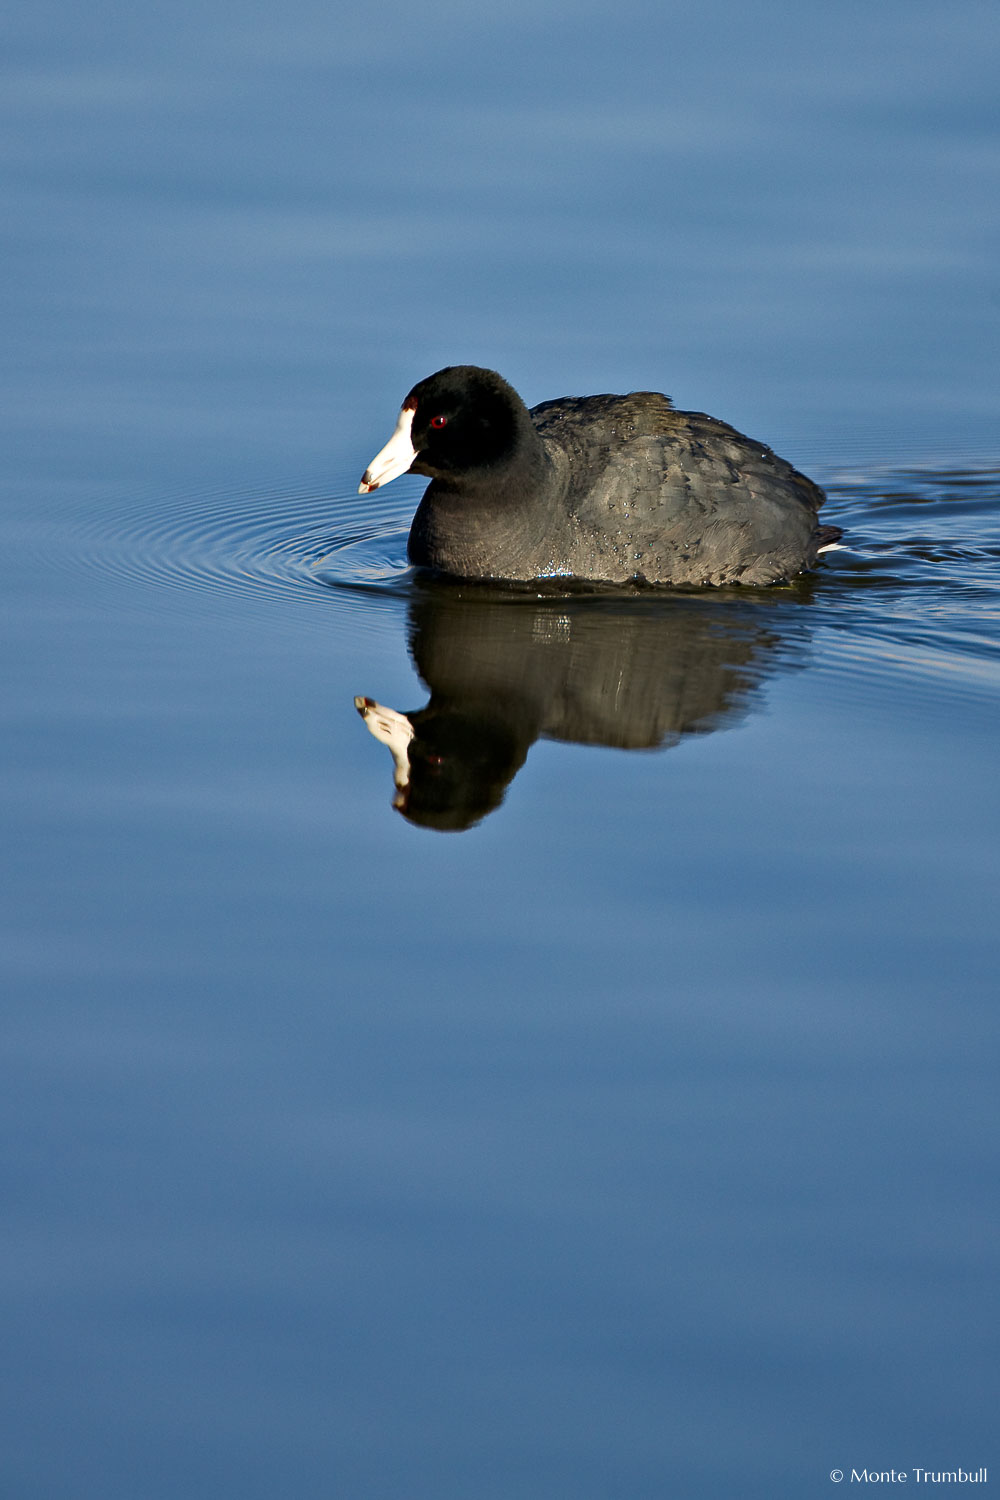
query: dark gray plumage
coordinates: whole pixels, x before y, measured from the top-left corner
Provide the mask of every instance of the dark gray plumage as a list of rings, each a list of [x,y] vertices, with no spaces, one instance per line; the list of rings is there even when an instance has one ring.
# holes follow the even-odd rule
[[[785,579],[816,564],[818,549],[840,533],[817,523],[824,492],[765,446],[706,414],[676,411],[667,397],[651,392],[558,399],[527,410],[515,391],[494,372],[461,365],[443,370],[416,385],[405,400],[396,434],[365,474],[361,490],[373,489],[405,468],[432,478],[414,518],[408,546],[412,562],[458,578],[518,581],[565,577],[612,583],[710,584],[766,584]]]

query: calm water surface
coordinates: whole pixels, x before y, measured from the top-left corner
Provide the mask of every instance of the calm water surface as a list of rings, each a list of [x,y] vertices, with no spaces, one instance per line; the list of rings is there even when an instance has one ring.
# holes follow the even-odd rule
[[[995,12],[917,3],[826,10],[582,6],[576,24],[546,4],[475,18],[443,4],[367,22],[295,1],[285,16],[186,6],[143,22],[119,6],[26,8],[15,20],[6,89],[7,332],[2,360],[4,971],[1,1490],[18,1500],[330,1497],[506,1500],[829,1495],[835,1469],[1000,1470],[996,1444],[997,709],[1000,702],[1000,446],[997,442]],[[824,484],[845,542],[813,576],[770,590],[517,595],[426,584],[405,569],[405,536],[420,482],[358,498],[357,480],[416,378],[459,358],[498,366],[532,402],[563,393],[656,386],[768,440]],[[357,694],[411,717],[413,777],[401,810],[391,756],[358,718]]]

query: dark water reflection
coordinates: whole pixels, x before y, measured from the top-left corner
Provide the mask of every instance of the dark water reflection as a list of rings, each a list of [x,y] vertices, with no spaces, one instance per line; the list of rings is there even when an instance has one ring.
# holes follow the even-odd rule
[[[744,717],[765,677],[800,663],[808,636],[808,619],[801,610],[775,610],[765,602],[641,596],[629,599],[485,597],[483,591],[428,584],[418,587],[409,608],[409,646],[414,666],[432,695],[425,707],[403,715],[363,697],[357,704],[371,731],[394,751],[396,806],[409,821],[431,828],[467,829],[498,806],[537,738],[631,750],[666,748],[689,735],[710,733]],[[803,582],[783,592],[806,602],[810,586]]]

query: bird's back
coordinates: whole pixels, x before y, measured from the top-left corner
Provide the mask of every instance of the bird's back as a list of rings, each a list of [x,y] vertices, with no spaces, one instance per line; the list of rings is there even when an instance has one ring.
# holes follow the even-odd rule
[[[701,413],[676,411],[667,397],[650,391],[620,396],[606,395],[550,401],[532,409],[531,417],[564,481],[571,534],[569,567],[581,574],[617,581],[638,577],[650,582],[699,583],[766,583],[790,576],[815,563],[818,534],[817,511],[824,499],[822,490],[764,445],[749,439],[725,423]]]

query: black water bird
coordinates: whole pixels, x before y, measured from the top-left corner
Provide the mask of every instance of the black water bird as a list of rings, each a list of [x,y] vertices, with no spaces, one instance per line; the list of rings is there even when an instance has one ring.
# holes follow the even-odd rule
[[[837,527],[821,526],[816,515],[825,498],[820,488],[765,446],[704,413],[677,411],[668,397],[654,392],[559,398],[528,410],[512,387],[493,371],[471,365],[445,368],[414,386],[404,401],[392,438],[367,468],[358,492],[367,493],[407,471],[431,478],[412,523],[407,550],[412,563],[454,578],[516,582],[571,579],[612,584],[771,584],[809,569],[840,534]]]

